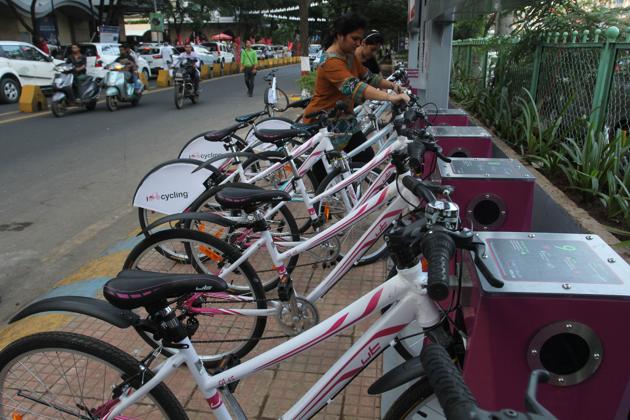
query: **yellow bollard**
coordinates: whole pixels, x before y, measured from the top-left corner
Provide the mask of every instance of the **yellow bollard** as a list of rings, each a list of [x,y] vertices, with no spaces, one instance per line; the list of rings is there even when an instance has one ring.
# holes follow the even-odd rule
[[[21,93],[19,100],[19,111],[23,112],[30,113],[47,110],[48,106],[46,98],[43,94],[39,86],[33,85],[23,85]]]
[[[160,87],[167,87],[171,85],[171,77],[168,70],[164,69],[162,69],[158,71],[157,82],[157,86]]]
[[[238,63],[234,62],[232,62],[231,64],[230,62],[232,74],[238,74],[240,69]]]
[[[210,67],[206,64],[202,64],[200,70],[200,78],[203,79],[209,79],[211,75],[210,72],[211,72]]]
[[[148,90],[149,86],[149,83],[146,76],[144,72],[140,72],[139,75],[139,79],[142,83],[144,85],[144,89],[147,90]]]
[[[233,70],[232,63],[226,63],[224,66],[224,75],[229,75],[233,74]]]
[[[221,73],[221,70],[220,63],[215,63],[213,66],[212,73],[213,77],[220,77]]]

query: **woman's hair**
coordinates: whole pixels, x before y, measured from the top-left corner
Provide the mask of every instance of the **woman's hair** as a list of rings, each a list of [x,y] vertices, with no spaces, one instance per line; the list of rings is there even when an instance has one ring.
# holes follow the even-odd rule
[[[364,35],[363,40],[367,45],[382,45],[384,42],[384,38],[382,34],[378,31],[376,30],[372,30],[370,31]]]
[[[334,21],[329,33],[323,42],[323,46],[324,50],[329,48],[333,43],[338,35],[344,36],[359,29],[365,29],[367,26],[367,20],[362,15],[350,12],[341,16]]]

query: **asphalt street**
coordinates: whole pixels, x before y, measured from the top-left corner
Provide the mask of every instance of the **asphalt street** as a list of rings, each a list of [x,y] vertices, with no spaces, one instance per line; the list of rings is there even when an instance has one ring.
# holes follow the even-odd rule
[[[263,94],[266,84],[261,77],[269,70],[260,70],[253,98],[247,97],[242,74],[209,80],[203,83],[200,103],[193,106],[189,101],[181,111],[174,108],[172,88],[146,95],[138,107],[123,106],[116,113],[109,112],[102,102],[94,112],[74,111],[60,120],[49,114],[22,119],[26,114],[11,114],[0,120],[0,321],[6,320],[21,306],[45,292],[58,280],[97,256],[113,243],[129,234],[137,225],[137,211],[131,205],[132,196],[139,182],[147,172],[161,162],[176,158],[183,145],[192,137],[204,131],[222,128],[232,124],[235,116],[263,109]],[[299,65],[280,67],[277,74],[279,87],[289,94],[298,92]],[[3,106],[0,115],[13,110]]]

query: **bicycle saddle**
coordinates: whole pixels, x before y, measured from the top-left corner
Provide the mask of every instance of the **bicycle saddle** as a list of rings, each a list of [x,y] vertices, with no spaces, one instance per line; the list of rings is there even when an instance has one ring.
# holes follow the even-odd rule
[[[286,129],[261,129],[253,131],[255,135],[260,141],[267,143],[275,143],[273,144],[281,143],[292,138],[305,135],[305,130],[301,129],[291,128]]]
[[[309,98],[302,99],[291,103],[286,107],[289,108],[301,108],[303,109],[307,107],[311,100],[311,97],[307,97]]]
[[[268,112],[263,110],[255,113],[241,115],[236,117],[235,120],[236,121],[240,123],[248,123],[252,121],[260,116],[268,114],[266,113]]]
[[[121,309],[133,309],[157,303],[164,300],[196,292],[219,292],[227,290],[227,285],[223,279],[212,275],[202,274],[182,274],[160,273],[137,270],[123,270],[114,278],[108,281],[103,288],[104,297],[113,305]]]
[[[243,123],[239,123],[223,129],[210,131],[205,133],[204,136],[205,140],[213,142],[222,141],[224,140],[241,128],[243,128]]]
[[[225,209],[241,209],[251,213],[263,204],[270,203],[274,204],[283,201],[287,201],[292,198],[287,192],[275,190],[266,190],[251,184],[239,183],[231,183],[224,186],[215,196],[216,201]]]

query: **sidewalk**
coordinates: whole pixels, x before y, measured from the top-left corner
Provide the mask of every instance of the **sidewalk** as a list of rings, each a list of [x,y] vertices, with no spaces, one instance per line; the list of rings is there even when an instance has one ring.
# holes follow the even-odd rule
[[[369,325],[369,321],[364,321],[358,325],[283,363],[245,379],[238,385],[236,396],[249,419],[266,419],[277,418],[293,405],[354,342]],[[132,329],[122,330],[100,321],[80,315],[65,313],[50,313],[30,317],[0,330],[0,348],[22,336],[41,331],[61,330],[88,335],[103,340],[128,352],[138,358],[144,357],[150,349]],[[133,235],[112,246],[98,258],[86,264],[75,273],[63,279],[43,297],[62,295],[82,295],[102,298],[101,290],[104,283],[118,272],[130,249],[139,241]],[[329,419],[347,418],[358,419],[373,419],[380,417],[380,397],[367,396],[367,389],[380,375],[383,361],[379,357],[366,369],[315,418]],[[322,320],[335,313],[382,282],[386,275],[385,262],[380,262],[367,266],[354,268],[316,305]],[[183,368],[166,382],[186,409],[191,419],[207,419],[209,411],[206,403],[191,381],[187,370]],[[302,293],[312,289],[330,269],[324,270],[321,266],[313,270],[308,266],[296,268],[293,277],[296,289]],[[247,357],[251,357],[282,342],[284,338],[261,342]],[[264,336],[283,335],[274,318],[269,318]]]

